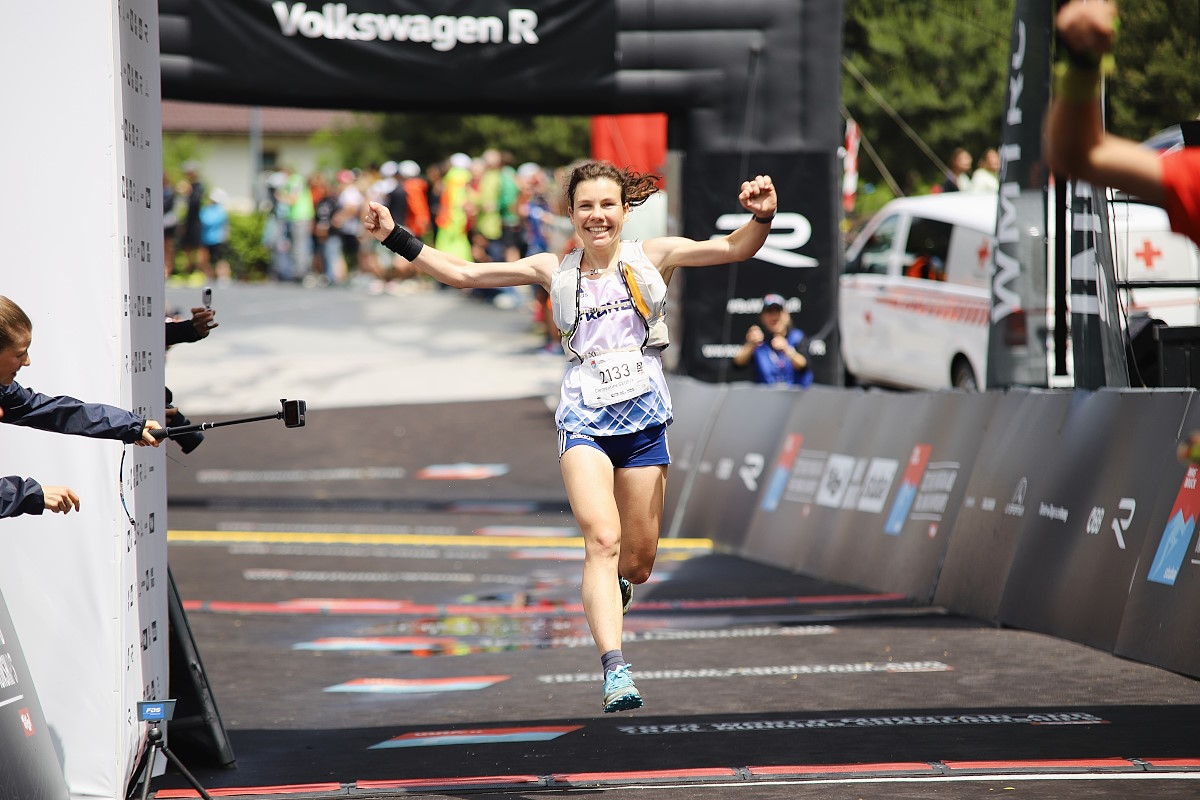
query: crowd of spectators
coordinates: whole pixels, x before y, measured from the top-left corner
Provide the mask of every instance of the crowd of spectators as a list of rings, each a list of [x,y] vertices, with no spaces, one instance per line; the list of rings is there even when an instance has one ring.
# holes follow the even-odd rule
[[[374,294],[404,294],[431,289],[434,283],[417,274],[411,265],[383,248],[362,230],[361,216],[368,201],[386,204],[395,219],[424,241],[475,262],[493,261],[565,247],[571,230],[563,209],[555,207],[559,200],[553,173],[534,163],[514,166],[510,157],[490,148],[475,158],[459,152],[442,162],[421,166],[412,160],[388,161],[376,167],[346,169],[303,176],[286,167],[268,175],[262,242],[271,253],[269,279],[312,287],[356,286]],[[485,297],[499,305],[509,305],[513,300],[500,292]]]
[[[426,243],[476,262],[505,260],[541,252],[567,253],[573,243],[573,229],[562,205],[561,174],[531,162],[514,165],[510,155],[490,148],[475,157],[460,152],[424,167],[409,159],[362,168],[347,168],[304,175],[286,166],[265,175],[261,243],[270,255],[267,279],[313,287],[350,287],[374,294],[402,295],[432,290],[438,284],[415,271],[410,263],[386,250],[362,229],[362,215],[368,201],[386,204],[393,217]],[[168,283],[202,285],[248,278],[229,268],[229,218],[221,189],[208,190],[197,176],[195,164],[185,163],[180,181],[164,181],[164,251]],[[558,348],[557,334],[546,320],[544,291],[530,289],[478,290],[472,294],[503,309],[532,304],[536,324],[545,330],[546,350]]]

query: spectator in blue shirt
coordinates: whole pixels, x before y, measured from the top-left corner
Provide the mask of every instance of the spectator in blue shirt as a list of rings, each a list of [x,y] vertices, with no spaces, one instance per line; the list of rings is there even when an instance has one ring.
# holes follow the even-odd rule
[[[141,446],[157,446],[161,443],[150,434],[152,430],[162,428],[159,423],[113,406],[83,402],[68,396],[49,397],[27,389],[15,381],[17,371],[30,364],[29,349],[32,339],[32,323],[22,309],[7,297],[0,295],[0,422],[55,432],[104,439],[116,439]],[[42,486],[34,478],[0,477],[0,518],[27,514],[41,514],[45,510],[67,513],[80,507],[79,497],[67,486]]]
[[[756,383],[806,388],[812,384],[813,377],[807,356],[807,344],[803,332],[792,326],[791,318],[785,307],[785,300],[781,295],[772,293],[763,297],[763,306],[760,318],[761,325],[752,325],[747,332],[745,343],[733,359],[735,366],[742,368],[753,362]]]

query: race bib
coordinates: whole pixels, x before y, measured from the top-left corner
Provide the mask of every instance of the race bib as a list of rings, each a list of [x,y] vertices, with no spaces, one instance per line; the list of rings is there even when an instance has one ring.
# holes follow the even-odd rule
[[[641,351],[621,351],[597,355],[584,360],[580,368],[581,389],[585,405],[590,408],[599,408],[640,396],[650,390],[650,379],[644,364]]]

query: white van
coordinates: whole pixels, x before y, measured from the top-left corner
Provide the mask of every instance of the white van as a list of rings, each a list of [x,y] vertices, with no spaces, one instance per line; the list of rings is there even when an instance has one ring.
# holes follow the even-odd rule
[[[920,389],[959,388],[971,390],[985,385],[990,309],[990,279],[998,196],[956,192],[896,199],[883,207],[868,223],[846,252],[839,290],[839,319],[842,355],[848,381]],[[1120,280],[1195,280],[1200,273],[1200,255],[1188,239],[1170,232],[1165,211],[1154,206],[1118,201],[1111,204],[1117,274]],[[1196,290],[1154,288],[1122,293],[1127,313],[1147,313],[1172,325],[1200,325]],[[1048,309],[1029,309],[1029,314],[1046,314]],[[1040,330],[1051,331],[1053,319],[1049,319]]]

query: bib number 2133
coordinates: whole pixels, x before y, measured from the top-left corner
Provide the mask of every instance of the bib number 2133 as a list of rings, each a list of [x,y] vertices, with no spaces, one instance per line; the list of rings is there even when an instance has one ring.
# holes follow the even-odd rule
[[[650,380],[640,351],[620,351],[598,355],[584,360],[580,371],[581,387],[585,404],[591,408],[598,408],[640,396],[650,390]]]

